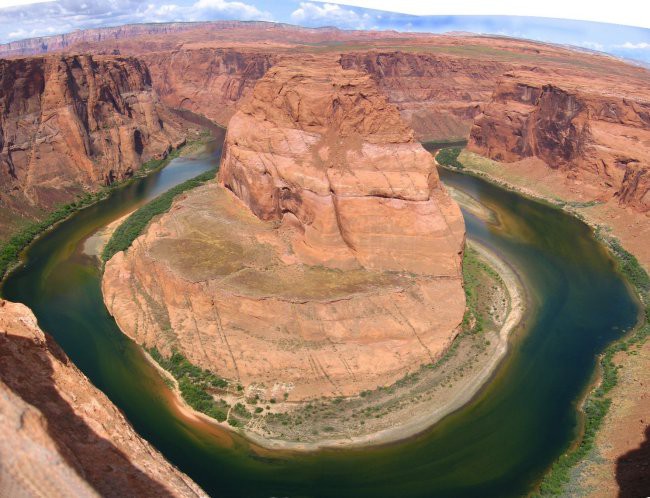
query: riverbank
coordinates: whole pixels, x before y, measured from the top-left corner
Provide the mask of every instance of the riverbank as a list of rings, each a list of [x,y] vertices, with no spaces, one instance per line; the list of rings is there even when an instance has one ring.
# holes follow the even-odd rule
[[[232,430],[237,426],[240,433],[257,447],[278,450],[311,451],[323,448],[343,448],[381,445],[406,439],[424,431],[447,415],[469,402],[487,382],[507,352],[509,335],[522,321],[526,308],[525,292],[520,279],[513,268],[486,247],[472,241],[467,249],[473,260],[465,265],[480,270],[480,274],[472,270],[473,285],[482,285],[480,303],[473,303],[484,315],[488,308],[494,317],[476,316],[468,319],[464,329],[447,353],[434,364],[424,366],[415,374],[409,375],[391,386],[381,387],[374,391],[366,391],[357,397],[315,400],[308,403],[297,403],[282,399],[263,402],[252,397],[250,392],[219,392],[220,401],[229,407],[226,420],[219,422],[194,409],[182,397],[178,380],[165,370],[146,352],[146,357],[163,374],[174,393],[173,399],[176,410],[196,420],[208,421],[224,430]],[[233,423],[233,410],[240,412]],[[241,413],[248,413],[242,421]]]
[[[42,220],[33,222],[22,228],[6,240],[0,247],[0,281],[4,278],[13,268],[21,262],[20,254],[27,246],[45,233],[51,230],[77,212],[90,207],[104,200],[116,189],[121,188],[138,179],[160,170],[172,160],[182,155],[194,153],[210,138],[205,132],[193,129],[188,133],[188,137],[176,148],[172,148],[161,158],[155,158],[143,163],[139,169],[130,177],[100,188],[95,192],[88,192],[71,202],[63,205],[51,212],[44,215]]]
[[[646,341],[649,316],[641,316],[637,327],[623,338],[609,346],[601,356],[599,373],[581,403],[584,419],[584,436],[555,463],[540,485],[542,494],[568,493],[583,496],[611,496],[619,492],[623,496],[632,496],[650,482],[639,480],[650,470],[636,458],[646,452],[650,439],[650,420],[646,417],[650,410],[650,397],[646,391],[650,381],[650,341]],[[555,206],[587,223],[616,260],[648,314],[648,289],[637,281],[647,279],[647,271],[650,267],[650,227],[649,216],[620,206],[614,199],[607,201],[592,200],[582,186],[570,182],[559,173],[527,160],[511,164],[499,163],[463,150],[457,159],[464,173],[473,174],[502,187]],[[638,260],[625,251],[622,246],[627,247]]]

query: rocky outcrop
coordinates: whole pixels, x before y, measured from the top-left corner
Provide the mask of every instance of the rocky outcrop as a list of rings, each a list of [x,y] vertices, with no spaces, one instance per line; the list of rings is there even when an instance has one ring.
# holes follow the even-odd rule
[[[539,158],[551,168],[564,171],[569,179],[582,181],[598,187],[602,201],[616,196],[622,204],[631,206],[643,212],[650,210],[650,183],[648,179],[650,164],[650,87],[646,85],[635,85],[633,81],[610,82],[558,72],[520,72],[509,72],[500,79],[492,97],[476,120],[471,132],[469,149],[499,161],[512,162],[529,157]]]
[[[79,194],[130,176],[146,160],[162,157],[184,140],[184,132],[177,119],[159,103],[151,87],[151,78],[145,64],[134,58],[92,56],[75,56],[65,57],[50,56],[0,61],[0,201],[2,208],[16,215],[34,217],[60,203],[70,201]]]
[[[464,229],[458,208],[443,189],[430,156],[414,138],[413,134],[368,75],[354,70],[343,70],[330,60],[316,59],[297,63],[286,62],[273,67],[256,86],[252,97],[230,121],[219,178],[221,184],[235,193],[260,219],[282,221],[297,228],[298,234],[293,248],[304,262],[344,268],[358,267],[441,275],[457,276]]]
[[[419,140],[430,140],[463,139],[467,137],[475,116],[480,112],[479,105],[488,101],[499,75],[506,71],[512,65],[503,62],[450,56],[441,54],[397,52],[342,53],[341,64],[344,69],[361,69],[371,74],[384,94],[398,107],[403,118],[414,130]]]
[[[268,399],[287,392],[291,401],[353,394],[390,383],[441,356],[453,339],[465,309],[460,267],[465,226],[459,209],[441,185],[430,155],[421,146],[367,73],[343,69],[334,57],[278,63],[256,85],[251,97],[230,121],[220,175],[222,187],[214,183],[191,192],[148,229],[126,253],[120,253],[107,263],[103,283],[104,301],[123,331],[147,347],[155,346],[166,355],[178,349],[194,363],[245,385],[252,393]]]
[[[170,464],[147,442],[137,435],[121,413],[70,361],[62,350],[38,328],[34,315],[23,305],[0,300],[0,438],[0,496],[15,496],[82,497],[89,496],[173,496],[192,497],[206,496],[197,485]]]
[[[501,62],[485,61],[439,55],[398,52],[342,53],[340,62],[343,69],[359,69],[371,75],[380,89],[399,110],[402,117],[414,130],[418,140],[462,139],[467,137],[474,118],[479,112],[479,105],[489,100],[497,78],[510,66]],[[291,57],[276,50],[264,51],[248,49],[212,48],[203,47],[144,54],[140,57],[148,64],[157,93],[166,104],[175,108],[185,108],[197,113],[201,113],[225,126],[258,81],[272,65]]]
[[[278,57],[271,53],[241,50],[200,48],[193,50],[176,50],[171,52],[162,52],[143,55],[142,58],[150,69],[156,90],[162,101],[170,107],[187,109],[195,113],[201,114],[225,126],[234,113],[241,99],[249,95],[257,80],[262,77]]]

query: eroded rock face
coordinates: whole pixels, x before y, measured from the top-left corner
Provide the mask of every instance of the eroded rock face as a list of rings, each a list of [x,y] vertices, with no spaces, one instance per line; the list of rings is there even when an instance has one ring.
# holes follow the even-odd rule
[[[171,107],[186,109],[205,116],[218,123],[226,124],[234,113],[240,100],[249,94],[258,79],[262,77],[278,57],[271,53],[241,50],[200,48],[192,50],[177,50],[169,52],[161,52],[143,55],[142,58],[150,69],[157,92],[163,102]]]
[[[603,201],[616,195],[620,202],[644,212],[650,209],[650,113],[650,87],[622,81],[614,88],[607,82],[562,73],[538,71],[534,72],[511,72],[500,79],[492,98],[477,118],[471,133],[469,149],[499,161],[512,162],[528,157],[536,157],[543,160],[549,167],[565,171],[569,179],[576,179],[599,187]]]
[[[176,496],[189,497],[206,496],[196,484],[166,461],[151,445],[137,435],[121,413],[70,361],[62,350],[38,328],[34,315],[23,305],[0,300],[0,469],[0,496],[84,497],[89,496]]]
[[[297,230],[293,247],[303,262],[346,268],[404,271],[432,275],[458,276],[464,229],[458,207],[448,196],[441,185],[431,157],[414,138],[413,133],[402,120],[396,108],[388,102],[368,75],[354,70],[345,70],[328,58],[298,63],[285,62],[273,67],[256,86],[252,97],[230,121],[219,178],[221,184],[232,191],[262,220],[279,220]]]
[[[356,68],[364,70],[373,76],[382,92],[398,107],[403,118],[414,130],[419,140],[441,140],[467,137],[475,116],[480,113],[480,104],[488,101],[493,90],[498,77],[512,65],[505,62],[418,53],[394,52],[372,53],[342,53],[341,64],[346,69]]]
[[[442,355],[457,333],[465,305],[460,268],[465,226],[459,209],[441,185],[430,155],[413,138],[413,134],[367,74],[341,68],[335,58],[276,64],[256,85],[251,100],[231,119],[219,182],[199,188],[178,199],[169,213],[155,221],[126,253],[119,253],[107,263],[103,281],[104,301],[122,330],[140,344],[157,347],[165,356],[177,349],[194,363],[243,384],[249,393],[268,399],[288,394],[291,401],[328,396],[345,396],[392,383]]]
[[[34,216],[85,191],[130,176],[146,160],[164,156],[170,149],[183,141],[185,135],[177,119],[161,106],[152,90],[150,74],[141,62],[133,58],[77,56],[61,57],[49,56],[0,61],[0,202],[14,214]]]

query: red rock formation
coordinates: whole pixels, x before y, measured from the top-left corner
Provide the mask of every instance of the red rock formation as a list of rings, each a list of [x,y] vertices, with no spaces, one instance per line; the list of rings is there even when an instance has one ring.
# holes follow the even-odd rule
[[[369,75],[353,70],[344,70],[329,59],[302,60],[298,62],[285,62],[273,67],[257,84],[251,100],[245,103],[230,122],[220,174],[220,182],[244,201],[257,216],[264,220],[278,220],[297,225],[301,234],[293,248],[307,262],[348,268],[360,265],[365,268],[457,276],[464,229],[458,208],[441,186],[431,157],[414,138],[413,133],[401,119],[395,106],[389,104]]]
[[[225,125],[234,113],[240,100],[249,94],[257,80],[262,77],[278,57],[270,53],[225,49],[200,48],[193,50],[179,50],[146,54],[141,57],[150,69],[156,90],[162,101],[170,107],[187,109],[195,113],[202,114],[216,122]]]
[[[369,75],[355,70],[343,70],[335,57],[279,62],[256,85],[252,96],[230,120],[219,180],[229,191],[214,184],[197,189],[177,201],[169,212],[151,225],[126,253],[119,253],[107,263],[103,281],[104,301],[122,330],[140,344],[155,346],[166,355],[177,349],[196,364],[242,384],[267,400],[289,392],[291,401],[345,395],[388,384],[441,356],[455,336],[465,308],[460,266],[465,226],[459,209],[441,185],[430,155],[416,142],[393,104],[389,104]]]
[[[70,361],[62,350],[38,328],[34,315],[23,305],[0,300],[0,446],[0,496],[84,497],[89,496],[136,496],[151,497],[170,496],[189,497],[206,496],[196,484],[166,461],[149,443],[137,435],[121,413]]]
[[[236,42],[256,42],[261,43],[278,42],[283,44],[295,42],[300,43],[308,42],[315,43],[330,41],[388,39],[409,37],[414,38],[421,38],[423,34],[415,33],[406,34],[393,31],[357,31],[343,30],[333,27],[312,28],[262,21],[213,21],[209,22],[198,22],[133,24],[113,27],[80,30],[65,34],[25,39],[0,45],[0,58],[17,57],[57,52],[76,52],[109,53],[126,49],[130,53],[142,54],[147,51],[172,50],[183,43],[219,40],[229,44]]]
[[[132,58],[91,56],[49,57],[0,61],[0,203],[14,213],[37,215],[43,209],[49,209],[59,203],[72,200],[79,193],[129,176],[144,162],[152,158],[161,157],[184,140],[184,131],[175,117],[160,104],[152,90],[149,72],[141,62]]]
[[[622,204],[632,206],[641,211],[650,210],[650,183],[648,179],[650,164],[650,87],[631,80],[614,83],[614,79],[595,80],[589,77],[561,72],[510,72],[500,79],[491,99],[477,118],[471,132],[469,149],[498,161],[513,162],[528,157],[536,157],[542,160],[551,168],[565,171],[568,178],[584,181],[599,188],[603,199],[616,195]]]
[[[512,65],[504,62],[458,57],[441,54],[397,52],[368,52],[364,53],[349,53],[341,55],[341,65],[345,68],[356,68],[364,70],[373,76],[379,87],[399,109],[403,119],[411,125],[420,140],[462,139],[468,136],[474,118],[479,112],[479,105],[487,101],[491,95],[498,76]]]

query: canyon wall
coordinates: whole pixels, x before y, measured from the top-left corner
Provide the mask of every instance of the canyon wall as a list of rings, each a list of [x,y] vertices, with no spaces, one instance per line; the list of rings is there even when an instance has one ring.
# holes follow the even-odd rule
[[[441,184],[432,159],[367,73],[342,69],[336,56],[280,61],[267,72],[229,123],[219,181],[186,194],[144,232],[126,252],[119,253],[106,264],[103,282],[104,302],[122,330],[137,342],[168,355],[177,350],[196,364],[244,386],[246,393],[267,400],[287,395],[292,402],[326,396],[347,396],[393,382],[442,356],[456,335],[464,310],[461,265],[465,228],[460,210]]]
[[[646,83],[635,84],[633,80],[616,81],[607,79],[599,80],[579,75],[538,70],[509,72],[500,78],[491,98],[477,118],[471,131],[468,149],[498,161],[513,162],[530,157],[541,159],[549,168],[564,172],[568,179],[580,181],[597,188],[599,200],[607,200],[613,196],[621,203],[643,212],[650,210],[650,86]]]
[[[504,62],[450,56],[442,54],[398,52],[367,52],[365,53],[345,53],[341,55],[341,64],[344,69],[354,68],[361,69],[372,75],[379,87],[399,109],[403,119],[413,128],[419,140],[434,140],[465,139],[468,135],[475,116],[480,112],[479,105],[488,101],[499,75],[512,65]]]
[[[499,75],[512,66],[505,63],[422,53],[397,52],[382,52],[344,53],[340,55],[340,64],[345,69],[359,69],[371,75],[380,89],[399,110],[402,117],[414,130],[418,140],[463,139],[467,137],[474,118],[479,112],[479,105],[488,101]],[[165,104],[175,108],[181,107],[206,116],[223,125],[227,124],[245,98],[249,96],[255,83],[275,64],[282,60],[291,60],[292,56],[277,50],[262,51],[244,48],[216,48],[202,47],[143,54],[139,56],[149,67],[155,89]]]
[[[71,201],[76,195],[130,176],[146,160],[163,157],[173,148],[183,142],[185,134],[179,120],[161,105],[151,87],[151,77],[145,65],[139,60],[132,58],[93,56],[50,56],[0,61],[0,203],[4,211],[14,217],[37,218],[58,204]]]
[[[34,316],[24,305],[0,300],[0,456],[0,496],[92,497],[97,496],[134,496],[153,497],[168,496],[191,497],[206,496],[198,486],[164,459],[161,454],[135,432],[118,409],[75,367],[53,340],[39,329]]]
[[[163,102],[170,107],[187,109],[197,114],[201,114],[222,125],[226,125],[236,110],[241,99],[249,95],[256,81],[262,77],[278,57],[269,52],[262,52],[228,49],[199,48],[191,50],[179,50],[146,54],[141,56],[151,72],[153,83],[158,94]]]

